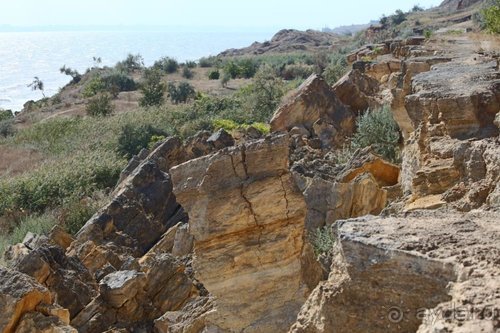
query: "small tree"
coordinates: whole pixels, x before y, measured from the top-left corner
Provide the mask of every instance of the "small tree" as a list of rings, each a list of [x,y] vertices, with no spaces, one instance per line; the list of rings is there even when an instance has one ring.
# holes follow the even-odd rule
[[[398,25],[405,21],[406,19],[406,15],[402,10],[398,9],[399,10],[396,10],[395,14],[391,16],[391,20],[394,25]]]
[[[167,88],[168,94],[172,102],[172,103],[176,104],[181,103],[185,103],[191,99],[195,97],[196,93],[193,86],[186,82],[180,82],[177,87],[174,83],[170,82]]]
[[[142,107],[157,106],[163,104],[164,100],[164,96],[165,86],[161,79],[162,79],[161,73],[155,69],[147,69],[144,73],[144,81],[141,86],[141,90],[143,95],[139,102]]]
[[[46,97],[44,93],[44,85],[43,81],[40,80],[39,77],[35,76],[33,82],[28,85],[28,87],[30,87],[32,91],[40,90],[44,98]]]
[[[193,71],[192,71],[187,65],[183,67],[182,76],[187,79],[192,79],[194,75]]]
[[[143,57],[139,54],[134,55],[132,54],[128,54],[125,60],[118,62],[115,66],[117,70],[127,72],[131,72],[142,69],[144,66],[144,61]]]
[[[79,83],[82,77],[82,76],[78,71],[70,68],[71,67],[66,67],[66,65],[65,65],[59,69],[61,73],[72,77],[72,79],[71,83],[74,84]]]
[[[89,116],[106,116],[111,115],[114,110],[114,107],[108,94],[100,94],[90,100],[86,107],[86,111]]]
[[[160,70],[168,74],[176,73],[179,67],[179,63],[175,59],[168,57],[163,57],[154,63],[153,67],[156,69]]]
[[[389,21],[388,17],[384,15],[382,15],[379,21],[380,24],[384,27],[386,27],[388,25]]]
[[[117,152],[121,155],[127,157],[125,158],[130,158],[134,155],[138,154],[143,148],[147,148],[150,143],[154,137],[166,137],[169,135],[167,133],[150,125],[136,125],[126,124],[121,130],[118,140]]]
[[[417,4],[413,6],[411,11],[414,12],[420,12],[424,10],[420,5]]]

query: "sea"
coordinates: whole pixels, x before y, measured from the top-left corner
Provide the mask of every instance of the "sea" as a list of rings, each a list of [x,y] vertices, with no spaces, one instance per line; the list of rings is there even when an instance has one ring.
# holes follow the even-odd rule
[[[197,60],[202,57],[215,55],[229,48],[239,48],[247,46],[254,42],[269,40],[274,32],[256,31],[188,31],[180,29],[172,30],[159,30],[121,31],[50,31],[28,32],[0,32],[0,108],[15,111],[21,110],[24,103],[29,100],[36,100],[43,97],[40,91],[32,91],[28,86],[36,76],[43,81],[46,97],[57,93],[59,89],[69,82],[69,77],[60,73],[59,69],[64,65],[83,73],[88,68],[94,66],[93,57],[102,59],[101,66],[111,66],[124,59],[129,53],[142,55],[146,66],[152,65],[155,61],[164,56],[170,56],[181,62],[188,60]]]

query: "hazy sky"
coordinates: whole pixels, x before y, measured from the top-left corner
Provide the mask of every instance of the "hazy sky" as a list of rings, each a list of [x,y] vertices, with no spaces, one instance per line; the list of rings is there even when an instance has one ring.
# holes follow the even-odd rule
[[[28,26],[59,25],[127,25],[131,26],[142,25],[150,25],[194,27],[261,28],[265,29],[290,28],[304,29],[309,28],[335,27],[340,25],[366,23],[372,19],[377,19],[383,14],[389,14],[398,9],[409,10],[413,5],[418,4],[425,8],[439,4],[441,0],[303,0],[194,0],[25,0],[0,0],[0,25]]]

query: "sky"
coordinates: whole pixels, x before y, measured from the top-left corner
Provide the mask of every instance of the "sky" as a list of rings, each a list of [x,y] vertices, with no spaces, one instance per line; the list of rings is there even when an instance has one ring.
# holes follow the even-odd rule
[[[316,29],[354,24],[362,24],[378,18],[383,14],[391,14],[397,9],[408,10],[417,4],[425,8],[439,5],[441,0],[285,0],[139,0],[0,0],[0,26],[159,26],[189,28],[258,29],[280,29],[284,28],[307,29]]]

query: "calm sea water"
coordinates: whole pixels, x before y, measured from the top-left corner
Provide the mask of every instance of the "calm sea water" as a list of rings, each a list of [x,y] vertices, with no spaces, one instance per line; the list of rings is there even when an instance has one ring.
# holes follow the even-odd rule
[[[16,110],[20,110],[27,100],[42,98],[41,92],[37,91],[33,92],[26,86],[32,81],[34,76],[38,76],[45,84],[45,92],[47,96],[55,94],[59,88],[69,82],[68,76],[59,73],[59,69],[63,64],[82,72],[93,65],[93,57],[101,57],[104,65],[112,65],[125,58],[128,53],[139,53],[143,56],[146,65],[150,65],[156,60],[163,56],[171,56],[180,61],[191,60],[196,60],[204,56],[215,55],[226,49],[244,47],[255,41],[263,41],[271,38],[272,33],[258,32],[204,32],[140,31],[74,31],[70,32],[0,32],[0,108]]]

